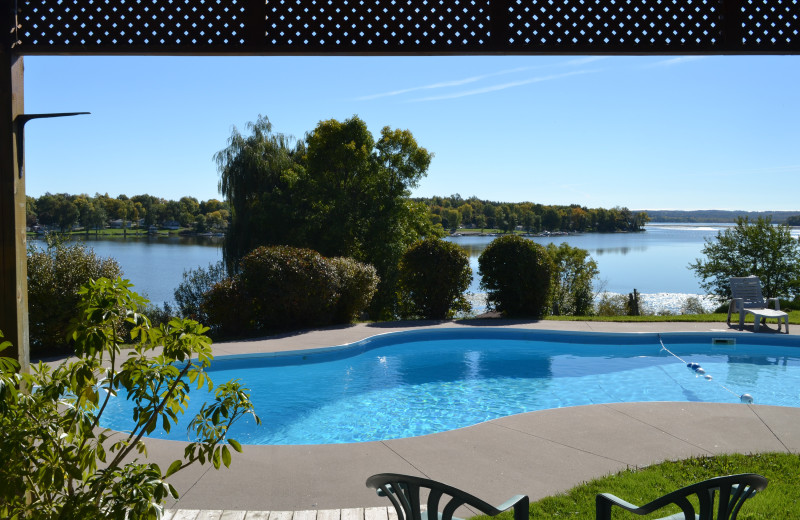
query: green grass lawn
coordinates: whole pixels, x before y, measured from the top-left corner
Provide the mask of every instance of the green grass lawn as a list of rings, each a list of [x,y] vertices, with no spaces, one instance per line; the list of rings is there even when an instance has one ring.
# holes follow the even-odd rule
[[[584,483],[564,493],[542,499],[530,505],[530,520],[571,518],[582,519],[595,519],[595,496],[599,493],[611,493],[628,502],[640,506],[679,488],[717,476],[741,473],[758,473],[770,480],[767,489],[746,502],[738,516],[738,520],[775,519],[800,519],[800,454],[768,453],[749,455],[733,454],[666,462],[637,470],[628,470]],[[646,519],[659,518],[681,511],[676,507],[648,516],[636,516],[616,508],[612,510],[613,518],[641,518]],[[505,520],[511,520],[513,516],[510,512],[500,516]]]
[[[90,230],[88,234],[89,237],[114,237],[114,238],[126,236],[131,237],[135,236],[146,237],[148,236],[148,228],[129,228],[125,230],[118,228],[107,228],[98,231]],[[177,234],[181,231],[187,230],[189,228],[183,228],[180,230],[159,230],[157,235],[167,236],[171,234]],[[79,230],[75,231],[70,231],[66,233],[67,235],[78,238],[87,236],[87,233],[83,230]],[[29,231],[28,236],[33,237],[37,236],[37,234]]]
[[[544,319],[550,320],[563,321],[593,321],[616,322],[727,322],[727,313],[712,313],[710,314],[686,315],[668,315],[622,316],[549,316]],[[789,322],[792,324],[800,324],[800,311],[796,310],[787,311],[789,315]],[[738,324],[738,314],[733,314],[731,321],[732,324]],[[766,323],[771,327],[775,327],[776,323],[776,319],[772,319]],[[744,321],[747,323],[753,323],[753,317],[749,314]]]

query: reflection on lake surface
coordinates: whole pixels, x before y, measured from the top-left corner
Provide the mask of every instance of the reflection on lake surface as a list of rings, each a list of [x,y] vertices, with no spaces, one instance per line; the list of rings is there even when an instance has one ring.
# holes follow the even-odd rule
[[[728,226],[701,224],[696,225],[656,224],[647,225],[646,231],[639,233],[588,234],[551,237],[535,237],[531,239],[540,244],[567,242],[570,246],[586,249],[598,265],[600,282],[596,288],[617,293],[627,294],[635,288],[642,294],[665,293],[701,294],[701,290],[693,272],[688,269],[688,264],[701,256],[701,251],[706,238],[711,239]],[[221,260],[222,238],[200,237],[150,237],[144,236],[113,239],[97,239],[91,237],[81,237],[99,256],[115,258],[120,264],[126,277],[133,282],[137,291],[145,295],[155,303],[172,302],[174,290],[181,281],[184,270],[204,267]],[[478,292],[478,256],[495,237],[487,236],[463,236],[447,238],[466,250],[470,257],[470,265],[474,274],[470,292]],[[791,232],[796,237],[800,231],[796,228]]]

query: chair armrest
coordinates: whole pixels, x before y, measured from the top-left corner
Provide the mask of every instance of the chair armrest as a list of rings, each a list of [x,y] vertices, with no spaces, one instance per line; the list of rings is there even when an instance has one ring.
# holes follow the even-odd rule
[[[527,495],[516,495],[497,507],[498,511],[505,511],[510,509],[514,507],[519,503],[525,501],[529,501]]]
[[[612,506],[617,506],[634,514],[643,515],[649,513],[646,511],[640,511],[640,507],[623,500],[613,494],[605,493],[601,493],[596,496],[596,520],[611,520],[611,510]]]
[[[769,298],[768,297],[767,302],[773,301],[774,303],[775,310],[780,310],[780,303],[779,298]]]
[[[516,495],[497,507],[500,512],[506,511],[512,509],[514,510],[514,520],[529,520],[529,505],[530,503],[528,495]]]
[[[740,314],[740,326],[742,321],[742,316],[743,298],[731,298],[729,302],[729,306],[727,316],[727,323],[730,327],[730,322],[732,313],[737,312]]]

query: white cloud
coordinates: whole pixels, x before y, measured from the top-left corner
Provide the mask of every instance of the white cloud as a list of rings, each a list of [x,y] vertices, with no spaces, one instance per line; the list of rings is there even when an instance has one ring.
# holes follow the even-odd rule
[[[580,71],[575,71],[566,73],[535,77],[533,78],[489,86],[471,90],[421,98],[410,100],[417,102],[434,101],[459,98],[464,97],[488,93],[540,82],[556,80],[571,76],[586,74],[595,71],[591,70],[584,70]]]
[[[581,66],[601,60],[608,59],[604,56],[587,56],[573,59],[563,62],[553,64],[521,67],[454,80],[435,83],[363,96],[356,98],[356,100],[361,101],[397,96],[409,93],[422,91],[457,87],[479,82],[490,78],[512,74],[556,66],[559,67],[572,67]],[[515,82],[509,83],[506,85],[525,84],[543,80],[540,79],[536,80],[524,80],[521,82]],[[446,97],[460,97],[463,95],[449,95]],[[489,91],[498,89],[492,87],[488,87]],[[424,98],[421,100],[426,100],[429,98]]]
[[[488,78],[530,70],[538,67],[517,67],[519,68],[510,69],[488,74],[481,75],[455,80],[414,87],[359,97],[357,100],[368,100],[381,98],[395,96],[411,92],[461,86],[467,84],[474,83]]]
[[[701,60],[708,58],[705,56],[680,56],[663,60],[646,65],[647,68],[656,67],[666,67],[679,65],[690,62]]]

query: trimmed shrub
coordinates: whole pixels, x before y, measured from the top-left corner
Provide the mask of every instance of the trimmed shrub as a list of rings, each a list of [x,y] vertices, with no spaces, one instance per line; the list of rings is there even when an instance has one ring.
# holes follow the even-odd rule
[[[228,336],[250,333],[313,327],[350,322],[366,308],[378,285],[378,278],[373,267],[347,258],[327,259],[315,251],[284,246],[258,247],[240,260],[238,274],[214,285],[212,289],[204,294],[201,309],[217,333]]]
[[[237,278],[226,278],[212,286],[203,296],[203,300],[200,306],[200,312],[209,319],[215,333],[225,336],[240,336],[252,328],[252,304],[243,293],[240,282]]]
[[[29,323],[31,351],[41,353],[45,351],[66,351],[68,347],[67,335],[71,320],[78,317],[77,305],[80,300],[78,292],[81,286],[102,277],[114,279],[122,275],[121,267],[113,258],[100,258],[82,242],[67,243],[64,239],[55,235],[47,235],[47,249],[39,249],[34,245],[29,246],[27,254]]]
[[[471,282],[472,274],[467,253],[456,244],[435,238],[429,238],[417,242],[406,251],[400,263],[400,289],[402,298],[401,311],[405,317],[416,317],[439,320],[450,318],[460,311],[468,312],[472,308],[464,294]]]
[[[481,286],[487,293],[487,305],[508,317],[522,317],[541,318],[547,310],[553,269],[552,260],[544,247],[534,242],[515,235],[510,235],[494,239],[479,257],[479,271],[482,277]]]
[[[362,263],[348,257],[335,257],[327,260],[335,270],[338,281],[339,291],[339,296],[334,313],[334,323],[352,323],[366,310],[376,292],[380,279],[374,266]]]
[[[240,263],[239,277],[243,291],[253,303],[253,317],[259,329],[293,328],[330,324],[333,320],[335,304],[338,299],[338,283],[335,269],[317,252],[309,249],[301,249],[284,246],[258,247],[243,257]]]

